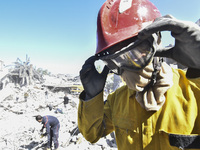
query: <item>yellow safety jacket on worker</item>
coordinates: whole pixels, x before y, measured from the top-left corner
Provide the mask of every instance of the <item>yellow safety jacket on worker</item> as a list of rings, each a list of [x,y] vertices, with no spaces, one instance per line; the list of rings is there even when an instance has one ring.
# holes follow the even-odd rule
[[[159,111],[145,111],[135,99],[136,92],[129,89],[126,85],[120,88],[108,96],[107,102],[104,105],[103,98],[103,92],[87,102],[80,99],[78,111],[78,126],[80,131],[86,139],[92,143],[96,142],[103,136],[115,131],[117,145],[119,150],[166,150],[189,149],[200,149],[200,82],[200,78],[190,80],[186,78],[184,70],[173,70],[173,86],[166,92],[166,102]]]

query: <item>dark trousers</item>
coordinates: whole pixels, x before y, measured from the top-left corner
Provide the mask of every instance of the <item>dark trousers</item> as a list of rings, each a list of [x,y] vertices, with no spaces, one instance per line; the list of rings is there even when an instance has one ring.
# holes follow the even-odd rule
[[[54,147],[55,149],[59,147],[59,143],[58,140],[59,134],[60,124],[58,124],[58,125],[52,128],[51,127],[50,134],[50,142],[49,140],[50,144],[50,147],[52,147],[52,140],[54,144]]]

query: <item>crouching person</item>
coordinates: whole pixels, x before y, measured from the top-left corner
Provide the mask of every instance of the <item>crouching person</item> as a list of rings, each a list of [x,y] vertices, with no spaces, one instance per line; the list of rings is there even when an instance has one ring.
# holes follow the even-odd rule
[[[39,131],[43,132],[43,129],[46,128],[46,133],[43,134],[43,136],[47,136],[48,140],[47,145],[47,150],[50,150],[52,146],[52,140],[54,144],[54,149],[57,150],[59,146],[58,137],[59,137],[59,133],[60,125],[59,121],[56,117],[47,115],[42,117],[43,116],[39,115],[35,117],[38,122],[43,124],[42,129]]]

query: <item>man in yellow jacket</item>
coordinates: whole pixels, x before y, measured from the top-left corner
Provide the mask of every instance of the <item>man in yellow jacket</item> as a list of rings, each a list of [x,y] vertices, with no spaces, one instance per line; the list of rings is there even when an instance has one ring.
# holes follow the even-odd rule
[[[117,144],[119,150],[159,150],[200,149],[200,69],[200,27],[193,23],[178,20],[169,15],[161,17],[159,11],[152,3],[147,0],[115,0],[117,1],[107,0],[100,9],[97,22],[97,34],[98,40],[96,54],[88,59],[83,66],[80,75],[84,90],[80,95],[80,99],[78,111],[78,126],[80,131],[86,139],[92,143],[96,142],[102,137],[114,131],[115,133]],[[109,71],[121,76],[126,85],[118,89],[107,97],[106,101],[103,100],[103,90],[107,76]],[[161,31],[169,30],[175,39],[175,47],[167,48],[161,48]],[[172,68],[162,61],[162,57],[167,57],[171,58],[187,67],[187,71]],[[103,71],[99,73],[95,70],[94,62],[99,59],[103,60],[106,64]]]

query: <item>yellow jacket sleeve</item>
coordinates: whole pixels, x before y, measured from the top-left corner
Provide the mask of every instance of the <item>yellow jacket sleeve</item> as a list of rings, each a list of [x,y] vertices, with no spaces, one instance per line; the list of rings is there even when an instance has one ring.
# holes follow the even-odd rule
[[[97,142],[101,137],[106,135],[113,131],[113,127],[111,121],[107,116],[110,116],[110,114],[105,114],[104,106],[103,96],[103,92],[101,92],[101,93],[92,99],[87,101],[85,101],[80,98],[79,102],[78,113],[78,124],[79,130],[87,140],[93,143]],[[105,108],[109,109],[109,106],[105,107]],[[105,111],[108,112],[110,111]]]

